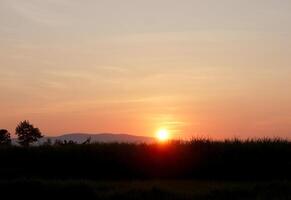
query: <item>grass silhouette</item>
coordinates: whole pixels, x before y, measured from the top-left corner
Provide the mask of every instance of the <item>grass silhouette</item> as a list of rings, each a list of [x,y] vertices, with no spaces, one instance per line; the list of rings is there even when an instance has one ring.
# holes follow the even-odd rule
[[[27,178],[58,179],[56,178],[69,179],[108,180],[155,179],[174,179],[237,180],[287,180],[291,179],[291,144],[288,140],[277,139],[235,140],[216,141],[205,139],[193,139],[189,141],[171,141],[161,144],[138,144],[116,143],[100,143],[81,145],[71,143],[64,145],[47,145],[30,147],[26,148],[14,146],[9,147],[5,146],[0,148],[0,157],[1,161],[0,170],[0,179]]]

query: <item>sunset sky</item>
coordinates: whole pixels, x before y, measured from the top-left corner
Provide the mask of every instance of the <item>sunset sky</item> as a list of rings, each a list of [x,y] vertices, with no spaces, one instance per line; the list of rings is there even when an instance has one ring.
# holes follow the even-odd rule
[[[193,136],[206,136],[214,138],[237,137],[241,138],[270,136],[291,137],[291,0],[285,0],[55,0],[0,0],[0,128],[5,128],[13,133],[18,122],[27,119],[40,128],[45,135],[59,135],[64,133],[79,132],[97,133],[106,132],[153,136],[157,130],[163,128],[168,129],[174,138],[185,138]]]

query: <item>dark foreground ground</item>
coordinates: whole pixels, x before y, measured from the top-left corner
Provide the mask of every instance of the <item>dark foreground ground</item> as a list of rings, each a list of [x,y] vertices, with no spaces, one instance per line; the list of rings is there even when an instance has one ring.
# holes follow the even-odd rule
[[[88,144],[84,145],[68,144],[54,144],[24,148],[15,146],[0,146],[0,199],[115,199],[159,199],[204,199],[255,200],[274,199],[291,200],[291,142],[286,140],[274,139],[249,140],[243,141],[236,140],[226,141],[197,140],[186,142],[174,141],[163,144],[120,144],[116,143],[108,144]]]
[[[157,199],[161,200],[165,199],[182,200],[193,199],[212,200],[255,200],[272,199],[284,200],[291,199],[291,182],[285,181],[251,182],[239,182],[217,181],[179,181],[175,180],[171,181],[113,181],[89,181],[65,180],[49,180],[13,180],[9,181],[0,181],[0,187],[1,197],[13,199],[99,199],[110,200],[115,199],[144,200],[152,200]]]

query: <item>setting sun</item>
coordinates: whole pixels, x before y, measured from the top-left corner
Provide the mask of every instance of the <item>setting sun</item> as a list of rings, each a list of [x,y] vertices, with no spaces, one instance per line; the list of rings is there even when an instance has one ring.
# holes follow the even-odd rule
[[[158,140],[164,142],[162,141],[167,141],[169,138],[169,134],[168,130],[164,129],[159,129],[161,130],[157,131],[157,138]]]

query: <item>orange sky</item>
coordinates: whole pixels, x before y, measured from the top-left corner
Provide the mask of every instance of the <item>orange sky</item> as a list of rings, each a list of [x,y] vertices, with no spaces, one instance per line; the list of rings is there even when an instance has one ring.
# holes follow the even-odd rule
[[[213,138],[278,136],[291,137],[291,94],[288,89],[291,84],[291,36],[290,15],[291,4],[289,0],[278,1],[274,0],[220,0],[183,0],[179,1],[153,0],[144,1],[128,0],[118,1],[108,0],[88,1],[74,0],[1,0],[0,5],[0,102],[0,128],[9,129],[13,134],[16,124],[21,120],[29,120],[36,125],[47,135],[56,135],[73,132],[85,132],[96,133],[103,132],[126,133],[152,136],[159,128],[166,128],[170,130],[172,137],[183,138],[194,136],[208,136]]]

